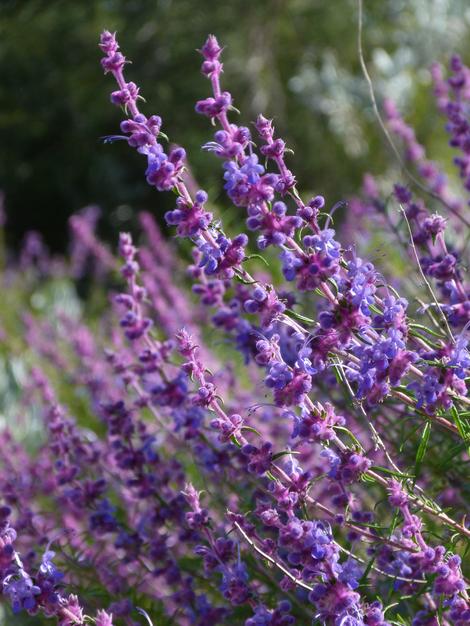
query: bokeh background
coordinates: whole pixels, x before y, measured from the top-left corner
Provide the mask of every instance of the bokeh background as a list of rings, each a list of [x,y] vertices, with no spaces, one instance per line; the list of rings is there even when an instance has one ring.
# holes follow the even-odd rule
[[[103,76],[99,63],[98,37],[101,29],[117,30],[123,51],[133,61],[126,76],[140,85],[146,101],[145,113],[159,113],[164,119],[164,131],[176,142],[186,147],[195,176],[224,213],[225,222],[239,219],[236,211],[223,203],[220,163],[199,148],[212,135],[207,120],[194,113],[195,100],[208,96],[209,84],[199,72],[200,58],[196,51],[208,33],[214,33],[226,47],[224,86],[232,92],[243,123],[249,124],[260,111],[276,120],[277,129],[294,151],[291,162],[304,192],[324,193],[330,206],[358,190],[364,171],[383,174],[390,167],[391,157],[373,117],[366,85],[361,74],[357,51],[357,0],[226,0],[0,0],[0,188],[4,191],[8,222],[7,235],[10,248],[18,247],[27,229],[39,230],[51,248],[60,252],[66,245],[68,216],[90,202],[102,208],[101,234],[111,240],[122,228],[132,228],[133,216],[142,208],[160,215],[173,204],[172,196],[162,197],[144,183],[144,161],[123,143],[105,146],[101,137],[117,133],[121,112],[109,104],[109,92],[115,87],[111,78]],[[428,68],[433,59],[445,63],[453,50],[459,52],[468,62],[470,54],[470,6],[467,0],[364,0],[364,51],[380,101],[385,96],[393,97],[416,129],[418,138],[428,146],[432,158],[445,160],[449,153],[442,118],[438,118],[431,93]]]

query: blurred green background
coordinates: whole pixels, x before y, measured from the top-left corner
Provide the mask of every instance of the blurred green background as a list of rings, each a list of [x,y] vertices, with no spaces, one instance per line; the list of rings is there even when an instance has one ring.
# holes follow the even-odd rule
[[[102,234],[113,238],[119,229],[132,227],[133,214],[144,208],[160,215],[174,203],[171,195],[158,194],[144,183],[145,161],[123,142],[105,146],[100,138],[117,132],[121,111],[109,104],[109,93],[114,87],[112,77],[102,75],[97,42],[101,29],[118,30],[122,50],[134,63],[127,68],[127,77],[138,83],[147,102],[143,112],[160,114],[164,119],[164,131],[176,142],[186,147],[196,178],[231,220],[239,215],[223,202],[220,162],[199,148],[212,137],[209,122],[194,113],[195,100],[209,95],[209,84],[199,72],[200,57],[195,51],[211,32],[226,46],[224,87],[233,93],[241,122],[248,125],[260,111],[276,120],[277,127],[295,153],[290,161],[305,192],[324,193],[330,206],[358,189],[364,171],[382,173],[391,159],[372,114],[366,86],[360,72],[357,50],[357,0],[153,0],[0,0],[0,187],[5,193],[9,225],[7,231],[10,246],[17,246],[28,228],[41,231],[49,245],[59,251],[66,245],[68,215],[92,202],[103,208]],[[364,0],[365,55],[380,99],[387,95],[394,98],[416,128],[419,139],[430,146],[433,159],[447,154],[446,138],[432,100],[428,68],[433,59],[445,63],[451,51],[459,51],[468,62],[470,50],[470,6],[467,0]]]

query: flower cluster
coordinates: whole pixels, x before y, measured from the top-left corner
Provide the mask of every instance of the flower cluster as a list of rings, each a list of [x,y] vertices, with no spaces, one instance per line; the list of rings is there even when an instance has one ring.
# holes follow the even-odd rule
[[[243,213],[249,232],[227,233],[207,193],[191,182],[183,148],[162,148],[162,118],[140,112],[140,87],[125,79],[126,60],[113,33],[101,34],[102,68],[118,82],[110,101],[124,110],[120,139],[147,157],[146,181],[159,192],[172,191],[177,200],[164,219],[177,236],[177,245],[165,239],[151,213],[140,214],[143,238],[121,233],[116,257],[95,236],[98,212],[89,208],[71,219],[73,238],[70,257],[55,265],[37,235],[29,235],[19,260],[0,276],[6,302],[23,302],[22,333],[15,315],[0,315],[0,356],[18,379],[12,424],[0,431],[0,590],[5,615],[24,613],[65,626],[94,623],[98,626],[137,626],[143,618],[150,624],[277,626],[312,623],[317,626],[463,626],[470,623],[467,551],[470,529],[467,522],[469,414],[466,384],[470,373],[468,288],[464,281],[463,245],[451,229],[464,218],[464,202],[451,196],[441,172],[391,103],[384,104],[388,127],[405,144],[405,157],[428,187],[426,201],[400,181],[387,194],[401,209],[391,218],[381,188],[370,175],[365,180],[365,200],[353,199],[351,212],[391,230],[384,240],[391,247],[401,245],[410,270],[398,280],[388,266],[370,261],[367,246],[341,243],[321,195],[303,199],[287,160],[289,150],[269,119],[260,115],[254,124],[256,135],[232,121],[234,97],[222,88],[222,48],[212,34],[202,47],[202,73],[210,82],[212,92],[196,104],[196,111],[218,127],[205,149],[223,162],[220,180],[235,211]],[[439,109],[446,115],[461,178],[467,188],[469,70],[454,57],[449,80],[433,68]],[[76,308],[41,304],[48,294],[37,285],[71,284],[92,268],[99,296]],[[188,267],[175,252],[182,239],[193,249]],[[25,415],[37,431],[34,441],[20,439]]]

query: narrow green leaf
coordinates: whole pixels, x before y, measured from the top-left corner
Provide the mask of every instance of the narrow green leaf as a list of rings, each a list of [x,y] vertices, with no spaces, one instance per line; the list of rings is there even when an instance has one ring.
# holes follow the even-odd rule
[[[269,267],[269,263],[268,262],[265,258],[258,254],[253,253],[246,257],[245,256],[244,262],[253,259],[258,259],[262,261],[267,267]]]
[[[417,478],[419,471],[420,467],[426,453],[427,448],[429,440],[431,429],[431,423],[429,420],[425,425],[422,433],[421,440],[416,453],[415,462],[415,475]]]
[[[241,429],[242,433],[243,431],[252,432],[258,436],[262,437],[261,436],[261,434],[254,428],[250,426],[243,426]]]
[[[275,461],[280,458],[287,455],[297,455],[301,453],[297,451],[286,450],[275,454],[272,456],[272,460]]]
[[[378,466],[372,466],[371,469],[375,471],[383,473],[394,476],[398,478],[405,479],[412,479],[416,477],[412,474],[403,473],[392,470],[384,467]]]
[[[358,440],[350,430],[343,426],[334,426],[335,430],[343,432],[349,436],[353,441],[357,447],[361,450],[363,449],[361,444]]]
[[[315,320],[313,320],[296,312],[291,309],[286,309],[285,312],[286,313],[299,320],[305,322],[309,324],[316,324]]]
[[[252,281],[250,281],[243,278],[238,274],[235,274],[235,279],[243,284],[248,285],[256,284],[259,282],[254,280]]]
[[[339,368],[337,365],[333,365],[333,370],[338,384],[342,384],[343,382],[343,380],[340,369]]]
[[[240,443],[235,436],[236,435],[232,435],[231,438],[232,443],[234,443],[237,447],[241,448],[241,444]]]
[[[363,574],[359,580],[359,584],[363,584],[367,581],[367,577],[372,567],[374,562],[376,559],[376,555],[373,555],[372,557],[367,564]]]
[[[443,337],[442,333],[437,332],[421,324],[413,322],[409,322],[409,328],[412,329],[417,329],[422,330],[427,333],[434,336],[439,338],[443,338]]]
[[[467,450],[470,455],[470,435],[469,431],[468,426],[463,424],[460,414],[454,404],[450,410],[460,435],[465,442],[468,447]]]

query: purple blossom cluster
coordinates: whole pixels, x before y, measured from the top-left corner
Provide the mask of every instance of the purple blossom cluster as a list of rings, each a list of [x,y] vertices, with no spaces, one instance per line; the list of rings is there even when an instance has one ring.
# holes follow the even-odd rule
[[[118,82],[110,101],[124,110],[120,139],[147,157],[146,180],[156,191],[176,193],[175,207],[164,215],[167,225],[192,246],[192,262],[186,268],[150,213],[140,215],[144,236],[138,247],[131,233],[121,233],[116,258],[95,235],[98,214],[89,208],[71,219],[72,247],[59,272],[38,237],[29,236],[19,262],[1,277],[5,289],[25,288],[29,280],[80,279],[90,263],[106,297],[98,320],[64,310],[51,317],[33,310],[23,315],[23,337],[12,332],[1,315],[0,349],[14,360],[27,353],[18,413],[40,420],[41,435],[32,447],[20,441],[14,427],[0,432],[3,453],[0,463],[0,574],[2,607],[8,612],[53,618],[61,626],[91,623],[101,626],[136,626],[143,617],[151,624],[277,626],[309,623],[320,626],[464,626],[470,622],[467,551],[470,529],[467,522],[469,414],[466,382],[469,376],[468,325],[470,308],[459,241],[448,234],[447,219],[429,211],[425,201],[400,182],[390,195],[400,208],[400,221],[388,223],[410,261],[410,276],[424,280],[424,287],[395,281],[367,258],[367,249],[340,243],[322,195],[304,200],[286,160],[289,151],[270,120],[260,114],[254,125],[256,134],[232,121],[234,98],[222,88],[222,48],[212,34],[202,47],[202,74],[210,81],[211,94],[195,105],[218,129],[204,148],[223,162],[221,180],[235,211],[245,210],[247,231],[255,231],[258,254],[250,254],[250,234],[227,234],[207,193],[189,182],[189,163],[182,147],[163,148],[160,116],[140,113],[140,89],[123,75],[126,62],[114,34],[106,31],[101,35],[102,68]],[[439,109],[446,114],[461,177],[468,187],[465,159],[470,70],[453,58],[448,81],[434,68]],[[425,158],[424,149],[391,102],[384,105],[388,125],[405,144],[406,156],[429,187],[431,201],[451,209],[452,225],[462,216],[465,203],[450,196],[438,166]],[[378,185],[370,175],[365,182],[365,199],[354,199],[354,211],[383,225],[390,219]],[[268,267],[256,263],[265,254]]]

